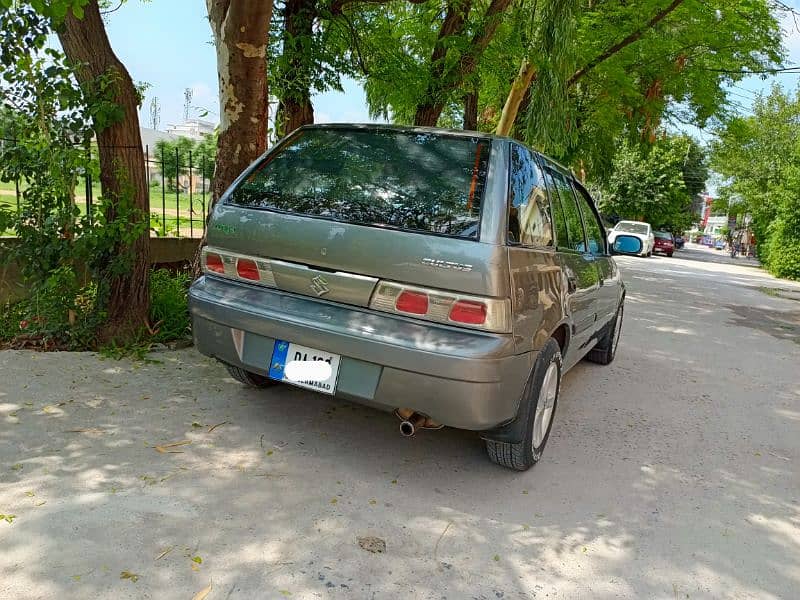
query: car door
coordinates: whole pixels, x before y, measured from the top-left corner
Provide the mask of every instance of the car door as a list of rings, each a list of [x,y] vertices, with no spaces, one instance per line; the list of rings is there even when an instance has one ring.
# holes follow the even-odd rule
[[[514,336],[519,352],[541,349],[562,319],[560,294],[561,284],[561,266],[557,257],[552,214],[543,171],[534,153],[518,143],[510,143],[507,245],[512,294]]]
[[[564,359],[565,368],[569,368],[584,355],[596,329],[597,315],[597,297],[599,286],[599,273],[595,265],[595,257],[589,252],[582,221],[580,210],[567,173],[544,158],[546,180],[551,190],[551,199],[556,228],[557,254],[566,278],[566,307],[571,319],[571,338],[567,355]]]
[[[582,213],[589,251],[594,255],[594,264],[598,271],[599,279],[599,287],[597,295],[598,303],[597,313],[598,317],[598,327],[601,327],[611,319],[616,312],[620,297],[621,278],[615,262],[609,252],[604,229],[595,204],[588,191],[578,181],[573,180],[573,185]]]

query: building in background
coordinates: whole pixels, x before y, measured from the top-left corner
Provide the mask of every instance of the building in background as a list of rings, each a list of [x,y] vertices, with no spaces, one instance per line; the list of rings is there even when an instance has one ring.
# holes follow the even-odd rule
[[[721,216],[708,216],[702,232],[706,235],[716,237],[720,236],[722,231],[728,228],[728,215],[723,215]]]
[[[148,187],[152,180],[157,180],[160,175],[160,170],[158,166],[159,157],[157,157],[156,144],[160,141],[165,141],[172,142],[177,140],[180,136],[150,128],[140,127],[140,132],[142,143],[142,150],[145,155],[147,177]]]
[[[169,124],[167,128],[167,133],[176,136],[181,136],[190,138],[196,140],[202,140],[204,136],[213,134],[215,127],[214,123],[200,119],[195,118],[186,119],[182,124]]]

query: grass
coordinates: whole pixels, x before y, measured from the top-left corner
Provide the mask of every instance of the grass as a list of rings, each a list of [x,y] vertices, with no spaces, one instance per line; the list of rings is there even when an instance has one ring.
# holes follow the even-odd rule
[[[159,185],[149,187],[150,195],[150,206],[152,211],[160,214],[163,206],[174,215],[176,210],[188,215],[192,206],[195,212],[195,218],[202,218],[202,208],[205,200],[206,208],[210,199],[210,190],[206,189],[205,196],[201,192],[192,192],[190,204],[190,195],[186,192],[178,193],[164,189]],[[0,182],[0,202],[16,207],[16,190],[14,182]],[[76,190],[76,201],[84,214],[86,206],[85,181],[80,177]],[[101,190],[98,182],[92,182],[92,197],[95,202],[101,195]],[[20,184],[20,192],[24,191],[27,186],[23,180]]]
[[[207,210],[210,199],[210,195],[207,191],[204,199],[202,194],[192,194],[191,203],[189,193],[181,193],[169,192],[158,186],[149,187],[151,215],[157,217],[151,220],[151,228],[156,230],[151,235],[162,236],[178,236],[188,237],[191,231],[195,236],[202,230],[204,218],[204,205]],[[17,207],[17,201],[15,193],[15,186],[13,182],[0,182],[0,206],[4,205],[15,211]],[[82,215],[86,214],[85,184],[82,179],[76,189],[76,202]],[[92,197],[95,202],[101,195],[99,185],[95,184],[92,188]],[[13,235],[13,231],[0,231],[0,235]],[[25,190],[24,183],[19,190]]]

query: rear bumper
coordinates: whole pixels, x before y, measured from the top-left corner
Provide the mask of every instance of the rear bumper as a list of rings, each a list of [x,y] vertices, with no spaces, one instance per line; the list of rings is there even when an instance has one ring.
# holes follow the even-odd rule
[[[276,338],[341,355],[336,396],[388,410],[400,407],[415,409],[446,425],[470,430],[485,430],[512,420],[516,415],[520,398],[535,357],[532,353],[515,354],[513,337],[422,323],[406,318],[210,277],[201,277],[191,287],[189,297],[195,343],[201,353],[266,376]],[[243,342],[237,348],[231,329],[244,331]]]

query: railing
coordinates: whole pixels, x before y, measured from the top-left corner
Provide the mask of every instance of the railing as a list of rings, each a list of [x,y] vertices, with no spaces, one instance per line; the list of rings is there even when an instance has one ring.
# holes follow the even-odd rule
[[[201,237],[204,233],[214,165],[213,159],[205,154],[192,151],[180,152],[176,147],[173,153],[145,145],[142,151],[144,157],[149,203],[149,227],[153,237]],[[89,170],[78,175],[73,199],[82,213],[91,211],[96,199],[100,194],[100,183]],[[21,212],[24,193],[28,186],[23,178],[10,182],[0,182],[0,205],[16,207],[17,214]],[[86,164],[91,164],[98,149],[87,148]],[[0,143],[16,143],[13,139],[0,138]]]

